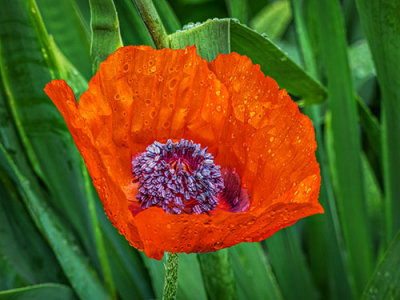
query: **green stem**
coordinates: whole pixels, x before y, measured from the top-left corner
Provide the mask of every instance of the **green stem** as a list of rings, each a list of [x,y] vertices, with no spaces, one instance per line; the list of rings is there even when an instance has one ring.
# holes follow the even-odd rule
[[[231,260],[230,259],[228,249],[223,249],[216,252],[203,253],[197,255],[202,273],[203,280],[207,293],[209,300],[223,299],[232,300],[237,298],[237,293]]]
[[[152,1],[153,0],[133,0],[140,14],[153,41],[155,46],[157,49],[168,48],[169,46],[169,42],[167,33],[159,15]]]
[[[179,258],[177,254],[169,253],[167,253],[167,261],[165,279],[163,295],[163,300],[172,300],[176,298],[177,287],[178,279],[178,266]]]

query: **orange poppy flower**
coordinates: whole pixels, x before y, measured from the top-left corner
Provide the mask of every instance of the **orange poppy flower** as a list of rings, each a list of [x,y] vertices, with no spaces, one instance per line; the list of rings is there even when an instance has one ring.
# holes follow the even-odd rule
[[[249,58],[233,53],[218,56],[214,61],[208,62],[197,55],[195,46],[180,50],[165,49],[155,50],[146,46],[127,46],[119,49],[100,65],[99,71],[90,81],[88,90],[76,101],[72,89],[62,80],[54,80],[46,86],[45,91],[63,115],[76,144],[84,159],[109,219],[131,244],[151,258],[161,259],[164,252],[211,252],[243,242],[257,242],[265,239],[280,229],[292,225],[301,218],[324,211],[318,202],[320,182],[319,167],[315,157],[316,142],[311,121],[299,109],[284,90],[280,90],[276,82],[262,73],[258,65],[253,65]]]

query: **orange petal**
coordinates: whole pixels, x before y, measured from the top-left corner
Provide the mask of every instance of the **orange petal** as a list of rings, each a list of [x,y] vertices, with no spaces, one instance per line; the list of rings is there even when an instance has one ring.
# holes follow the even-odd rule
[[[144,250],[149,257],[162,258],[163,251],[178,252],[206,252],[228,247],[241,242],[253,242],[263,240],[282,228],[289,226],[304,217],[324,211],[318,202],[320,181],[319,168],[315,158],[316,145],[313,128],[310,120],[299,112],[297,105],[290,98],[284,90],[280,90],[275,81],[265,77],[258,66],[253,65],[247,57],[232,53],[228,55],[221,55],[209,65],[211,69],[228,89],[230,96],[226,114],[222,115],[224,119],[221,138],[216,140],[217,150],[213,149],[216,163],[224,167],[234,168],[241,174],[243,187],[248,189],[251,199],[251,205],[248,211],[237,213],[222,211],[214,211],[209,215],[169,215],[157,208],[150,208],[137,215],[138,229],[144,239]]]
[[[135,197],[137,192],[136,185],[132,183],[132,157],[145,150],[147,146],[155,141],[164,142],[168,139],[178,140],[182,138],[191,139],[211,149],[216,149],[214,141],[220,139],[228,100],[227,90],[208,68],[208,63],[196,54],[196,48],[188,48],[184,50],[163,49],[158,51],[146,46],[134,47],[122,47],[101,64],[98,72],[89,83],[89,89],[81,96],[79,104],[74,103],[74,112],[73,117],[62,107],[67,90],[69,99],[73,97],[72,91],[65,86],[61,87],[55,80],[46,87],[46,91],[63,114],[67,124],[80,121],[78,125],[70,126],[70,130],[80,151],[85,160],[108,216],[113,223],[136,248],[143,249],[142,243],[150,238],[143,232],[137,230],[137,224],[141,219],[134,218],[137,213],[143,213]],[[144,222],[149,224],[149,218]]]
[[[135,47],[123,47],[110,56],[89,83],[89,89],[81,96],[80,103],[65,101],[73,99],[72,92],[65,82],[54,81],[46,87],[46,91],[62,113],[78,147],[84,158],[109,218],[133,246],[146,252],[149,257],[161,259],[164,251],[175,252],[202,252],[213,251],[245,241],[258,241],[264,239],[283,227],[289,226],[301,218],[323,210],[317,201],[320,181],[319,170],[314,153],[316,147],[312,125],[308,118],[301,114],[296,105],[284,91],[280,91],[275,81],[264,76],[258,66],[252,65],[249,59],[235,54],[220,56],[209,65],[196,54],[195,48],[154,50],[145,46]],[[183,138],[209,147],[209,151],[215,156],[215,162],[223,167],[235,168],[241,176],[243,187],[249,190],[251,205],[248,211],[238,213],[216,210],[207,215],[168,214],[156,206],[142,211],[135,198],[137,186],[132,183],[131,166],[132,157],[145,150],[147,146],[155,141],[164,142],[168,139],[177,140]]]

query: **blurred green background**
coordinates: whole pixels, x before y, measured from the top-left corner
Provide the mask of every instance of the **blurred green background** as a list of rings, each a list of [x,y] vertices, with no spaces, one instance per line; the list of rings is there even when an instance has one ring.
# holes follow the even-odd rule
[[[292,95],[315,126],[322,180],[320,199],[326,214],[309,217],[259,243],[242,244],[216,253],[226,260],[224,267],[233,272],[233,287],[226,283],[217,267],[213,272],[205,268],[213,255],[180,254],[177,299],[400,299],[400,75],[400,1],[386,0],[169,0],[153,0],[154,4],[166,29],[170,48],[180,48],[196,43],[200,55],[211,61],[219,53],[237,52],[248,56]],[[100,62],[121,45],[152,45],[152,40],[133,2],[128,0],[0,0],[0,299],[161,299],[165,272],[164,261],[151,260],[128,244],[107,219],[87,171],[61,116],[43,91],[46,83],[55,78],[64,78],[79,96],[87,87],[87,83]]]

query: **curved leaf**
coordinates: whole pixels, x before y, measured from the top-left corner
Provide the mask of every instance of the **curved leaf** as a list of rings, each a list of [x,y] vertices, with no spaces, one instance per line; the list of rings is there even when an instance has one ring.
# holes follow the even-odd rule
[[[117,49],[123,46],[120,34],[118,17],[115,6],[112,0],[90,0],[91,20],[91,28],[92,32],[91,39],[91,52],[93,68],[93,73],[96,73],[100,63],[106,59],[108,55],[112,53]]]

